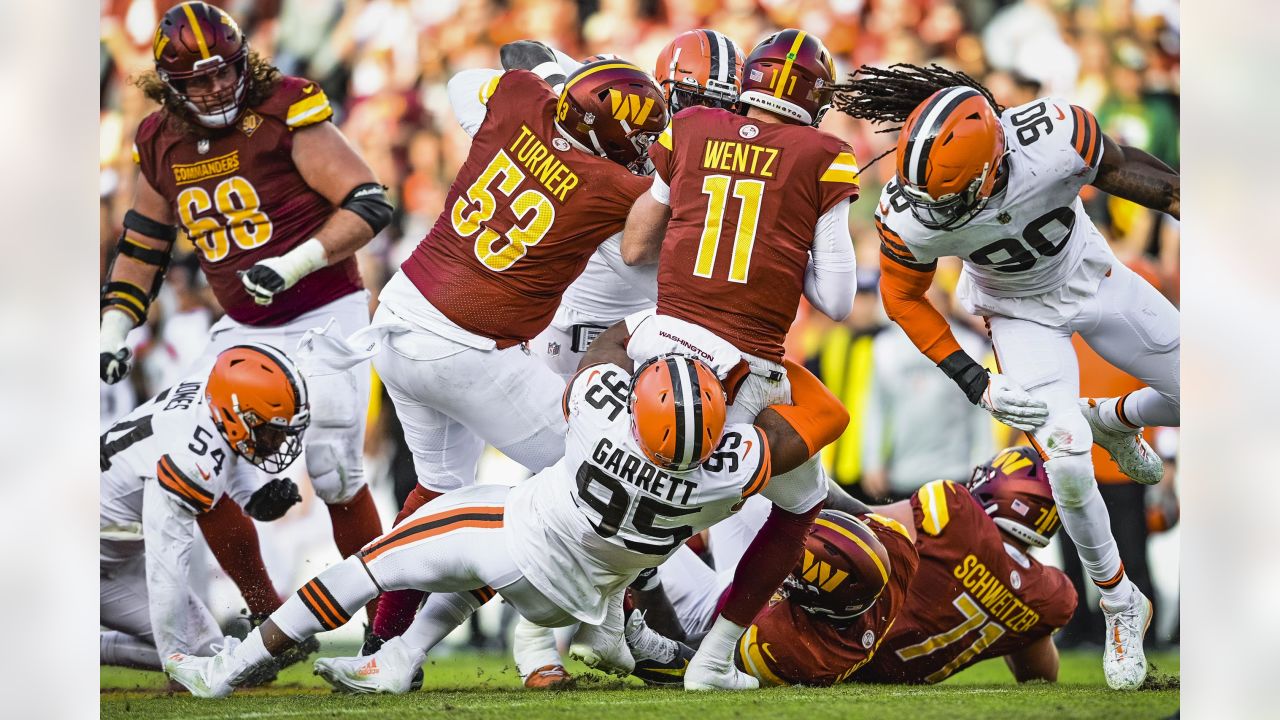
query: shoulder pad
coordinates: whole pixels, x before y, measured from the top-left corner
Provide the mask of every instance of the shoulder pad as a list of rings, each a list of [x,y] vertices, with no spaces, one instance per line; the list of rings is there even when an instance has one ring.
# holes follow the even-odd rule
[[[616,420],[620,414],[625,414],[630,376],[623,368],[611,363],[600,363],[579,370],[566,386],[562,409],[567,420],[591,409],[607,414],[610,421]]]
[[[281,120],[292,130],[315,124],[330,119],[334,112],[327,96],[317,83],[298,77],[286,76],[268,99],[253,109],[261,114]]]
[[[949,497],[959,490],[958,486],[950,480],[935,480],[921,487],[915,495],[922,513],[920,530],[932,536],[940,535],[950,522]]]

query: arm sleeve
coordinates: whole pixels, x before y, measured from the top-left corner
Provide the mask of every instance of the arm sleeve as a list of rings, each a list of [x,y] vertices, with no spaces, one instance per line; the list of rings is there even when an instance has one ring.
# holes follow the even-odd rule
[[[880,231],[882,259],[880,287],[883,305],[889,318],[899,325],[918,349],[937,364],[961,349],[946,319],[925,296],[932,282],[936,266],[936,261],[925,264],[916,262],[894,234],[877,218],[877,227]]]
[[[848,213],[851,199],[844,198],[819,218],[804,280],[804,293],[809,302],[824,314],[837,321],[843,320],[852,309],[856,287],[856,261],[853,244],[848,225]]]
[[[473,69],[459,72],[448,81],[447,90],[450,102],[460,126],[472,138],[477,133],[487,114],[487,103],[496,88],[503,73],[492,69]]]
[[[146,562],[146,582],[149,599],[151,625],[156,646],[162,658],[176,652],[194,652],[199,642],[198,631],[189,626],[190,618],[188,583],[188,562],[194,535],[195,513],[186,503],[175,498],[156,482],[149,481],[144,484],[143,527]]]
[[[652,198],[663,205],[670,206],[670,187],[656,172],[653,177],[653,182],[650,188],[649,192]]]
[[[623,260],[621,253],[622,233],[617,233],[608,238],[597,248],[596,253],[609,267],[616,275],[650,300],[656,303],[657,295],[657,264],[638,266],[628,266]]]

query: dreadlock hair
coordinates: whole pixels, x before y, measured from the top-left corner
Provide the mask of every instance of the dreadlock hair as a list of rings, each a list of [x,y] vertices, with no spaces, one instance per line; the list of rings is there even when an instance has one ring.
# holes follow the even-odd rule
[[[181,124],[182,130],[187,134],[197,137],[211,137],[220,131],[204,127],[195,121],[190,111],[153,69],[132,78],[132,83],[137,87],[151,100],[158,103]],[[246,65],[248,75],[244,103],[244,108],[256,106],[271,96],[283,78],[281,71],[254,50],[248,53]]]
[[[935,63],[925,67],[910,64],[898,63],[885,68],[863,65],[850,74],[846,82],[834,86],[833,106],[840,112],[874,124],[897,123],[894,127],[879,129],[877,133],[900,132],[907,117],[930,96],[943,89],[956,86],[968,86],[980,92],[999,115],[1005,108],[994,99],[989,89],[964,72],[949,70]],[[864,170],[895,150],[891,148],[862,166]]]

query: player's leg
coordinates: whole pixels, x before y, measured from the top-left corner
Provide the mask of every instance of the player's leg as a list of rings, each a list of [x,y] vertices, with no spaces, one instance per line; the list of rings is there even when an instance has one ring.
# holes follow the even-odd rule
[[[706,632],[714,618],[716,605],[725,585],[718,581],[719,575],[726,575],[731,581],[732,573],[719,573],[704,562],[686,546],[682,546],[666,561],[658,567],[658,578],[662,590],[672,605],[685,637],[696,643]]]
[[[1023,320],[997,316],[989,319],[990,332],[1000,370],[1049,407],[1048,420],[1028,436],[1045,460],[1045,466],[1062,524],[1075,545],[1083,567],[1103,597],[1103,608],[1145,606],[1149,617],[1149,604],[1127,577],[1110,526],[1109,513],[1098,489],[1091,460],[1092,430],[1079,405],[1079,366],[1070,342],[1071,327],[1054,328]],[[1145,676],[1146,664],[1142,649],[1143,628],[1123,628],[1124,644],[1108,642],[1103,668],[1112,687],[1137,687]]]
[[[159,655],[151,630],[149,600],[145,583],[145,565],[140,555],[126,560],[103,561],[100,573],[100,624],[109,630],[100,635],[100,662],[104,665],[120,665],[161,670]],[[104,555],[120,555],[110,550],[121,549],[127,544],[103,541]]]
[[[1099,287],[1097,298],[1090,304],[1091,316],[1087,325],[1077,327],[1083,338],[1107,361],[1149,385],[1124,397],[1104,402],[1101,409],[1101,421],[1112,429],[1120,431],[1146,426],[1178,426],[1180,422],[1180,347],[1179,312],[1167,299],[1141,277],[1126,267],[1117,265]]]
[[[109,630],[100,632],[100,664],[105,665],[147,670],[161,671],[162,667],[156,647],[151,642],[120,631]]]

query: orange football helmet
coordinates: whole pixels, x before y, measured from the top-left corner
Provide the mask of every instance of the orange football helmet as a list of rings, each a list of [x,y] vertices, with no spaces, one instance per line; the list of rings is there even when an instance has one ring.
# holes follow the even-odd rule
[[[800,564],[784,582],[783,587],[789,599],[803,610],[837,623],[850,621],[870,609],[886,587],[892,569],[887,551],[874,532],[862,521],[844,512],[826,509],[821,511],[808,536]]]
[[[787,29],[768,36],[755,47],[747,58],[743,68],[742,91],[739,97],[740,111],[747,105],[758,107],[799,123],[816,127],[832,103],[832,85],[835,79],[835,68],[832,56],[818,37],[802,30]]]
[[[686,31],[675,37],[659,54],[654,75],[666,96],[671,114],[675,114],[684,108],[697,105],[733,109],[736,105],[742,82],[743,53],[733,40],[717,31],[706,29]]]
[[[896,152],[897,175],[901,188],[914,216],[925,226],[934,229],[950,229],[963,225],[984,208],[993,191],[1006,150],[1004,132],[995,110],[978,90],[965,86],[955,86],[937,91],[918,106],[907,118],[899,136]]]
[[[999,528],[1010,535],[1034,547],[1046,547],[1061,524],[1050,484],[1040,455],[1030,446],[1016,446],[999,451],[991,460],[975,468],[967,488]]]
[[[625,166],[634,173],[644,174],[647,163],[647,147],[668,124],[669,115],[665,99],[651,77],[639,67],[622,60],[601,60],[583,65],[566,79],[557,104],[555,123],[560,134],[579,150],[606,158]]]
[[[248,41],[237,23],[223,10],[203,2],[186,2],[170,8],[162,18],[155,33],[152,48],[156,71],[159,77],[200,124],[212,128],[227,127],[235,121],[242,111],[248,85]],[[235,80],[226,82],[218,89],[203,93],[192,92],[189,87],[192,81],[222,77],[228,70],[235,72]]]
[[[287,468],[302,453],[302,436],[309,424],[309,405],[305,380],[291,360],[277,349],[265,344],[233,346],[218,355],[206,385],[206,399],[216,426],[237,454],[268,473],[278,473]]]
[[[671,354],[652,358],[633,373],[629,406],[633,436],[650,461],[662,468],[674,472],[684,472],[700,466],[712,453],[719,444],[726,420],[726,395],[715,373],[702,361],[682,355]]]

